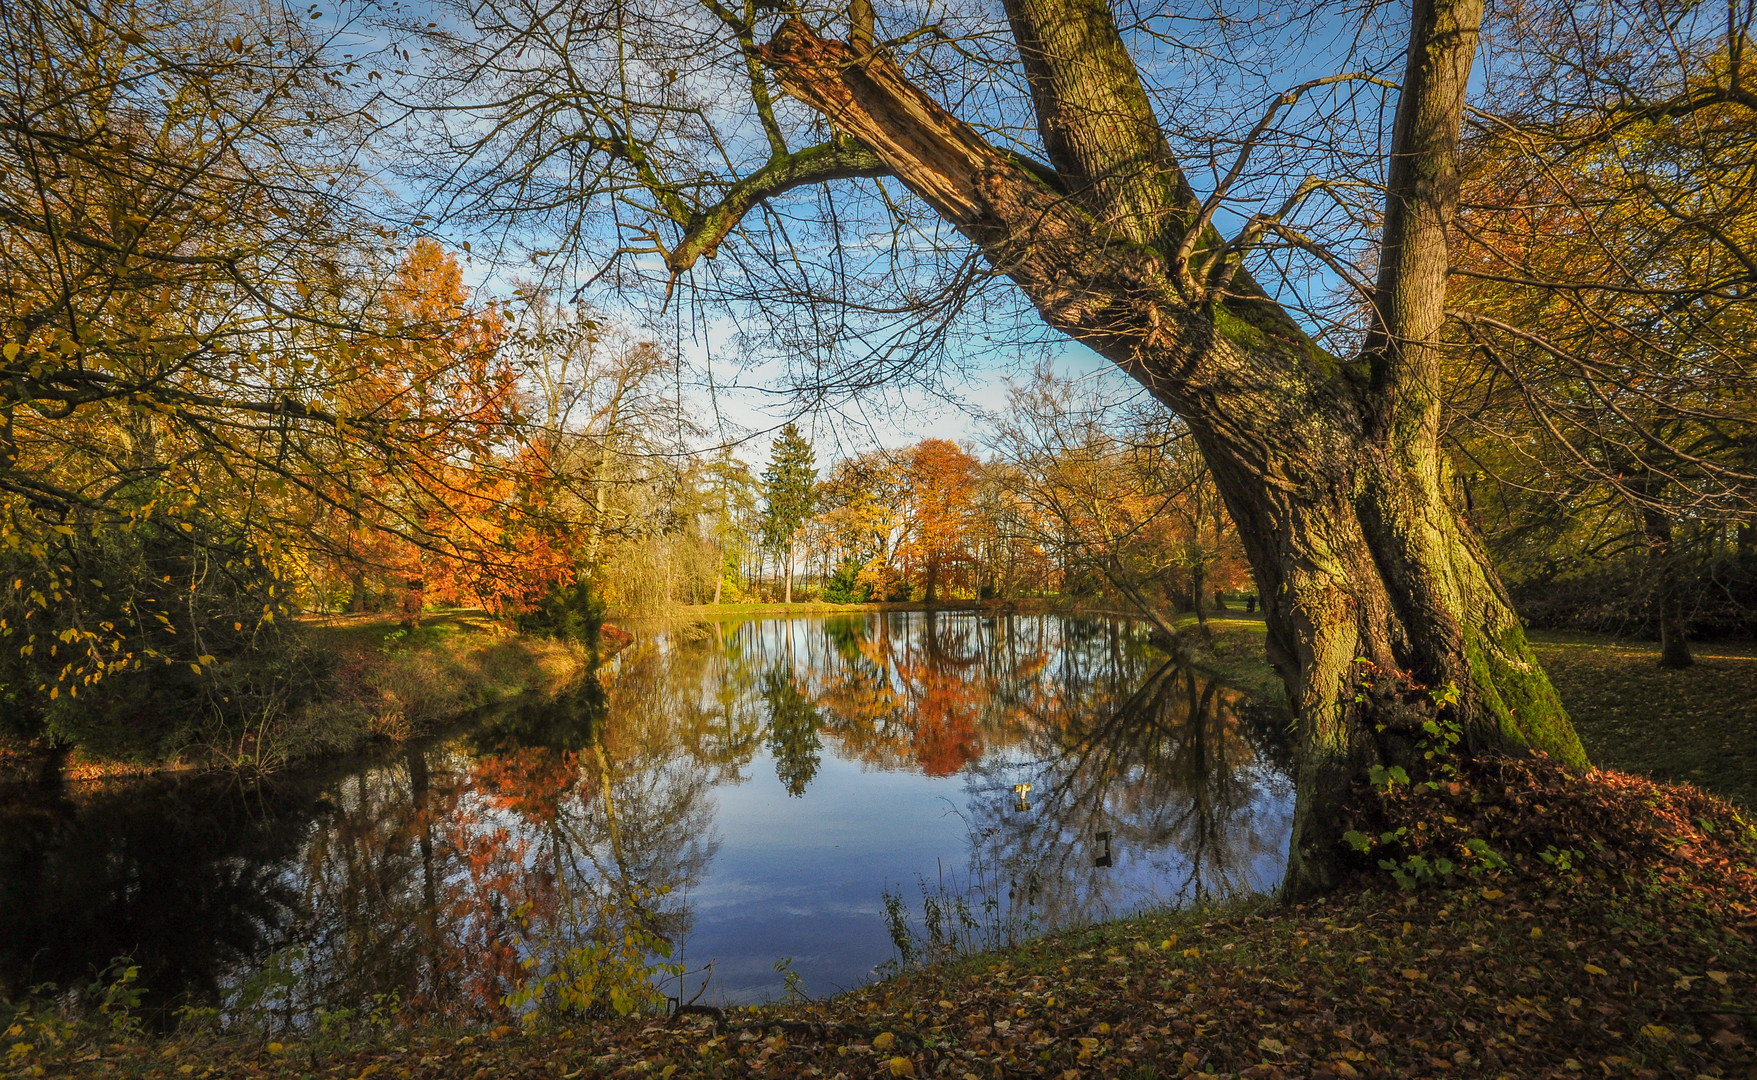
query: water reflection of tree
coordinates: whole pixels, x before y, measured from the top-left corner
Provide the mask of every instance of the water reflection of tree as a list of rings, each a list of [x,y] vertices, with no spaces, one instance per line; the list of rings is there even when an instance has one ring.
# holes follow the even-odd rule
[[[826,716],[824,727],[844,756],[889,768],[915,768],[930,776],[950,776],[980,759],[988,750],[1005,747],[1019,737],[1015,723],[1025,702],[1035,701],[1044,686],[1044,672],[1074,659],[1059,657],[1063,643],[1046,621],[927,613],[916,617],[885,616],[835,623],[824,637],[832,647],[810,673]]]
[[[1029,740],[970,774],[973,863],[985,873],[987,888],[1009,890],[1014,903],[1030,905],[1039,923],[1054,925],[1113,915],[1119,893],[1140,900],[1143,891],[1166,903],[1271,886],[1284,860],[1292,787],[1260,750],[1262,733],[1242,717],[1239,694],[1171,663],[1163,664],[1129,690],[1124,663],[1109,667],[1086,667],[1063,682],[1060,696],[1044,702],[1055,710],[1023,726]],[[1030,811],[1017,811],[1011,790],[1017,783],[1031,783]],[[1100,833],[1109,833],[1114,865],[1096,866]]]
[[[27,981],[68,981],[128,951],[144,961],[154,999],[214,1003],[250,984],[283,1023],[307,1023],[318,1009],[368,1011],[394,1001],[404,1016],[448,1020],[505,1018],[504,997],[578,946],[634,926],[676,940],[689,931],[688,901],[717,851],[712,789],[749,780],[750,762],[765,749],[791,795],[814,783],[823,754],[935,776],[966,774],[976,859],[996,882],[1032,882],[1044,922],[1101,914],[1119,893],[1117,876],[1151,877],[1167,900],[1268,883],[1282,856],[1286,794],[1229,691],[1154,661],[1140,634],[1122,622],[910,614],[705,627],[699,634],[651,636],[624,652],[606,678],[562,699],[507,708],[450,745],[416,745],[393,757],[316,770],[291,785],[175,788],[177,796],[57,797],[26,812],[15,803],[0,830],[0,985],[13,994]],[[1121,858],[1109,871],[1092,867],[1093,835],[1108,829]],[[1017,782],[1033,783],[1029,814],[1008,812]],[[249,976],[273,952],[288,981]],[[27,954],[20,942],[50,942],[53,964]]]
[[[774,760],[777,776],[791,797],[801,797],[820,768],[822,745],[818,732],[821,723],[818,711],[804,693],[791,670],[777,666],[764,673],[762,680],[762,695],[768,706],[770,715],[766,747]]]
[[[0,997],[18,999],[28,988],[48,981],[67,991],[101,975],[117,957],[128,956],[139,965],[145,1013],[153,1025],[170,1025],[179,1006],[216,1004],[225,976],[283,943],[298,914],[298,888],[280,870],[302,843],[321,788],[318,776],[282,782],[249,783],[226,777],[128,783],[94,789],[11,792],[0,807]]]
[[[789,633],[784,651],[793,669],[787,679],[768,673],[771,724],[784,731],[805,710],[808,693],[821,711],[821,730],[843,757],[940,776],[967,770],[975,864],[991,889],[1008,890],[1047,924],[1094,918],[1111,911],[1121,895],[1138,904],[1144,892],[1168,903],[1268,886],[1281,871],[1291,789],[1273,759],[1273,732],[1236,692],[1153,657],[1140,630],[1118,620],[1046,620],[939,614],[838,619],[798,645]],[[1119,855],[1112,867],[1094,866],[1100,832]],[[1012,788],[1030,783],[1032,811],[1017,813]]]
[[[336,791],[337,815],[307,849],[303,871],[311,932],[299,968],[300,984],[279,999],[290,1015],[309,1014],[318,1007],[368,1010],[394,994],[405,1016],[459,1020],[504,1017],[505,997],[581,946],[619,938],[632,925],[671,939],[688,930],[681,897],[700,879],[713,853],[709,773],[688,755],[675,754],[674,736],[647,711],[630,709],[607,721],[605,695],[589,691],[569,701],[531,705],[493,722],[459,748],[411,751],[401,768],[383,768],[353,778]]]

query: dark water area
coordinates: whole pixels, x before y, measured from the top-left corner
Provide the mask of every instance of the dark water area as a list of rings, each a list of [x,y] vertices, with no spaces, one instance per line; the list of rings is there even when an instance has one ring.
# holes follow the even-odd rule
[[[178,1007],[218,1009],[221,1021],[298,1028],[327,1013],[480,1021],[507,1019],[542,976],[609,968],[661,940],[687,974],[659,978],[661,994],[713,1003],[769,1000],[793,985],[815,996],[859,985],[904,958],[947,946],[977,947],[1150,908],[1275,887],[1285,866],[1293,797],[1277,718],[1229,689],[1166,662],[1138,627],[1119,620],[892,613],[678,628],[646,635],[577,694],[498,710],[459,735],[253,781],[217,776],[9,791],[0,800],[0,993],[15,1000],[36,984],[99,981],[119,956],[138,964],[148,1018],[167,1025]]]

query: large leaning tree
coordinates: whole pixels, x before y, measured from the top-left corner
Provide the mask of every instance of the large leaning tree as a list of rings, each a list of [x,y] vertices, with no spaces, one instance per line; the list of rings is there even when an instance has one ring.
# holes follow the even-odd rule
[[[1442,435],[1449,270],[1459,186],[1458,141],[1483,20],[1483,0],[1412,0],[1379,69],[1313,77],[1269,98],[1263,119],[1193,163],[1179,101],[1149,77],[1181,62],[1224,64],[1223,50],[1181,50],[1174,31],[1152,31],[1153,14],[1094,0],[1005,0],[1004,11],[955,6],[800,8],[788,0],[479,1],[409,30],[430,51],[426,79],[405,102],[424,124],[440,210],[479,222],[518,222],[539,265],[576,262],[600,285],[659,280],[668,303],[743,302],[768,318],[757,338],[801,357],[799,385],[822,392],[827,369],[855,389],[910,373],[907,353],[933,348],[992,282],[1007,282],[1046,325],[1107,357],[1186,422],[1244,539],[1267,609],[1270,651],[1297,713],[1298,802],[1288,890],[1324,889],[1340,865],[1339,806],[1371,765],[1418,765],[1424,721],[1456,722],[1465,755],[1541,751],[1581,768],[1586,756],[1481,547],[1453,506]],[[1340,87],[1383,94],[1381,109],[1332,110],[1326,137],[1355,138],[1366,167],[1343,183],[1293,177],[1265,210],[1241,214],[1232,198],[1267,172],[1295,170],[1300,134],[1276,127],[1276,117]],[[1331,282],[1355,282],[1353,335],[1324,333],[1312,315],[1286,306],[1285,277],[1264,288],[1264,251],[1315,253]],[[1294,218],[1310,200],[1369,191],[1349,220],[1375,236],[1363,253],[1331,255]]]

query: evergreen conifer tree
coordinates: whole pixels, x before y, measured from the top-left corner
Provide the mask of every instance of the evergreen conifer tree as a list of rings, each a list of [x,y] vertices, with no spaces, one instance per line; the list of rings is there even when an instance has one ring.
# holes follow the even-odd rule
[[[794,540],[814,511],[815,451],[793,423],[788,423],[772,443],[770,464],[763,474],[763,488],[766,505],[764,520],[764,540],[766,545],[780,553],[784,564],[784,602],[791,603],[794,562]]]

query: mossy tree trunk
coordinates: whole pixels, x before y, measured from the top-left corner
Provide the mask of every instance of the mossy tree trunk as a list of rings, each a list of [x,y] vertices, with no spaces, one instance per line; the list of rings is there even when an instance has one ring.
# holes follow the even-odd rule
[[[759,52],[787,92],[824,114],[975,243],[995,267],[1016,282],[1048,322],[1112,360],[1187,421],[1241,533],[1265,604],[1270,652],[1298,715],[1298,802],[1287,889],[1296,895],[1331,885],[1343,854],[1338,810],[1355,779],[1374,764],[1419,768],[1423,721],[1439,717],[1457,724],[1464,755],[1540,749],[1582,767],[1586,756],[1479,544],[1444,496],[1449,479],[1439,443],[1439,341],[1448,266],[1446,232],[1456,197],[1455,145],[1481,14],[1481,0],[1416,0],[1394,138],[1374,330],[1356,357],[1337,358],[1321,350],[1225,251],[1173,157],[1104,0],[1006,0],[1050,163],[1046,167],[997,150],[911,85],[886,56],[821,38],[793,19]]]

